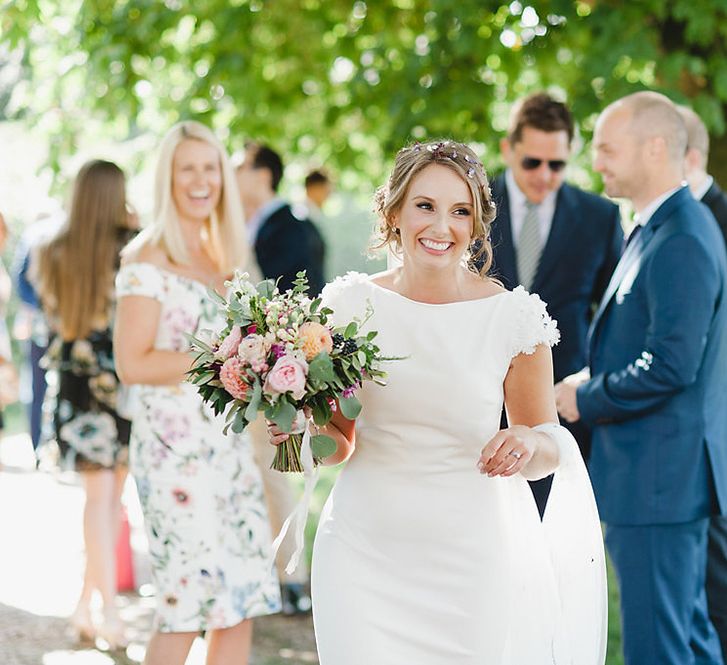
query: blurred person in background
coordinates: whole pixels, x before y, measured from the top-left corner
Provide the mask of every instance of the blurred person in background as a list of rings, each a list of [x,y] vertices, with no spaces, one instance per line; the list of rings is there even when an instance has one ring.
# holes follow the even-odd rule
[[[216,417],[186,377],[192,361],[187,336],[224,329],[224,320],[207,292],[210,287],[224,294],[226,280],[236,268],[245,269],[248,256],[239,198],[226,152],[211,130],[195,121],[176,124],[162,141],[156,175],[154,221],[126,249],[117,281],[118,308],[114,335],[118,372],[124,384],[134,384],[135,402],[129,463],[143,510],[157,598],[155,627],[145,655],[145,665],[183,665],[198,633],[207,632],[207,665],[248,662],[252,637],[252,618],[280,611],[278,581],[270,565],[271,539],[258,468],[254,461],[247,433],[223,433],[224,416]]]
[[[44,213],[22,234],[15,251],[13,270],[13,277],[19,302],[19,306],[13,324],[13,336],[16,340],[26,343],[25,361],[27,370],[22,373],[21,387],[28,383],[28,387],[21,390],[22,400],[27,403],[30,434],[33,448],[36,451],[41,442],[43,415],[43,407],[47,385],[45,370],[39,364],[47,349],[49,330],[35,288],[29,278],[30,259],[34,250],[49,238],[55,235],[65,222],[65,213],[58,211],[54,213]]]
[[[48,396],[52,402],[53,426],[63,465],[74,469],[80,474],[85,492],[83,525],[86,559],[82,591],[70,622],[79,639],[92,640],[101,636],[112,648],[125,646],[124,628],[116,607],[116,565],[115,552],[121,516],[121,496],[126,476],[130,422],[117,415],[116,401],[119,384],[115,371],[111,329],[114,310],[113,288],[121,249],[130,238],[124,173],[115,163],[94,159],[85,164],[77,175],[67,221],[55,236],[36,248],[31,257],[29,271],[51,331],[51,341],[43,361],[46,367],[58,372],[57,394]],[[94,623],[91,611],[92,596],[97,590],[103,602],[103,621]]]
[[[324,219],[325,215],[322,208],[332,192],[332,184],[328,175],[322,169],[313,169],[306,176],[304,182],[306,197],[305,203],[309,219],[320,226]]]
[[[6,321],[7,308],[10,298],[12,286],[11,280],[3,263],[2,255],[8,236],[8,228],[3,215],[0,212],[0,437],[4,428],[3,407],[13,401],[11,393],[13,389],[12,385],[15,381],[15,375],[12,362],[10,339]]]
[[[254,249],[258,265],[265,278],[278,279],[281,292],[292,287],[298,271],[306,270],[311,297],[319,294],[325,282],[323,271],[325,245],[322,236],[310,219],[296,217],[287,201],[279,196],[278,191],[283,176],[284,166],[280,155],[268,146],[256,143],[248,143],[245,149],[244,160],[236,169],[236,176],[247,225],[248,241]]]
[[[312,296],[317,295],[323,287],[324,279],[323,267],[325,246],[320,232],[307,216],[297,216],[289,204],[277,194],[284,172],[282,158],[269,147],[258,143],[247,143],[243,160],[235,169],[242,205],[245,213],[248,241],[254,249],[259,268],[264,278],[277,280],[281,291],[291,288],[297,273],[305,269]],[[253,441],[256,459],[262,473],[271,526],[274,533],[279,532],[283,522],[295,507],[295,497],[288,477],[269,468],[274,453],[270,450],[263,417],[260,417],[247,428]],[[295,548],[293,539],[283,540],[276,559],[278,574],[281,580],[282,610],[285,615],[291,616],[310,612],[312,604],[307,588],[309,575],[306,566],[301,563],[293,574],[286,573],[285,568]]]
[[[512,109],[507,137],[502,139],[500,147],[507,168],[504,174],[492,181],[492,192],[498,212],[491,229],[494,258],[493,275],[501,279],[508,289],[520,285],[544,299],[561,332],[561,342],[553,350],[554,380],[558,381],[582,368],[586,362],[586,335],[593,312],[603,294],[620,255],[623,238],[618,207],[602,197],[584,191],[564,181],[574,135],[574,121],[566,104],[541,91],[518,101]],[[591,431],[585,424],[562,422],[576,438],[586,463],[590,454]],[[531,484],[541,515],[544,511],[552,480],[552,476]]]
[[[687,128],[687,150],[685,160],[685,176],[693,196],[707,206],[714,216],[720,228],[723,237],[727,242],[727,196],[707,170],[709,151],[709,137],[706,127],[700,117],[690,108],[683,106],[676,106]],[[710,618],[719,636],[724,660],[727,662],[727,516],[711,516],[709,528],[706,591]]]

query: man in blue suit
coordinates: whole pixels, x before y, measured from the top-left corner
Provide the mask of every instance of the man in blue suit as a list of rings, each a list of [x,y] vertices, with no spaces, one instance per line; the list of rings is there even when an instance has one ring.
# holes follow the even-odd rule
[[[507,137],[501,141],[501,151],[508,168],[504,174],[493,181],[492,190],[498,213],[492,227],[494,262],[492,273],[510,289],[520,284],[546,301],[550,315],[557,320],[562,340],[553,350],[554,378],[556,382],[581,369],[586,364],[586,336],[593,313],[603,294],[620,256],[623,240],[618,207],[604,198],[581,190],[563,181],[574,132],[574,124],[567,106],[544,93],[536,93],[525,98],[515,105],[511,114]],[[586,462],[590,453],[591,430],[581,422],[567,425],[578,442]],[[542,516],[553,476],[530,484]]]
[[[608,195],[630,199],[638,215],[636,227],[596,313],[589,332],[590,379],[584,372],[555,386],[559,413],[569,421],[581,420],[595,425],[590,470],[601,516],[607,526],[606,543],[617,573],[621,594],[624,654],[627,665],[722,665],[718,636],[708,618],[705,590],[708,527],[710,514],[727,512],[727,391],[723,390],[727,360],[727,255],[716,221],[682,183],[687,138],[685,125],[673,103],[659,93],[639,92],[613,103],[599,118],[594,135],[595,169],[602,174]]]
[[[727,196],[707,170],[709,151],[709,137],[707,129],[700,117],[690,108],[683,106],[677,106],[686,126],[688,141],[685,159],[685,176],[694,197],[708,207],[714,216],[727,244]],[[719,636],[722,648],[723,659],[727,659],[727,517],[715,516],[710,520],[706,585],[707,600],[710,618]],[[724,383],[727,390],[727,376]]]

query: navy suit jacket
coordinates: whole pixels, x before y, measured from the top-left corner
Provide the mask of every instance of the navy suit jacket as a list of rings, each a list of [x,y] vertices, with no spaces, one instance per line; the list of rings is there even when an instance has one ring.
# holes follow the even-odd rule
[[[530,290],[540,296],[547,305],[549,314],[557,321],[562,340],[553,350],[554,376],[556,382],[586,366],[586,338],[593,311],[601,298],[620,256],[623,238],[618,207],[605,199],[564,183],[558,191],[551,229],[542,253],[540,263]],[[494,256],[492,275],[500,279],[509,290],[519,284],[516,256],[511,227],[508,192],[502,176],[492,182],[493,199],[497,207],[497,216],[493,223],[491,236]]]
[[[724,377],[727,370],[727,258],[721,234],[711,214],[683,186],[658,208],[624,256],[596,313],[589,334],[591,380],[579,387],[576,400],[583,420],[594,425],[590,472],[601,516],[606,523],[626,525],[681,523],[705,517],[719,507],[724,514],[727,504],[727,394]]]
[[[715,217],[724,237],[727,243],[727,195],[719,186],[715,180],[700,201],[707,206]]]
[[[254,247],[258,264],[265,278],[278,279],[281,292],[291,288],[298,272],[305,269],[309,286],[309,293],[313,297],[319,294],[325,283],[323,271],[325,246],[322,236],[310,220],[296,217],[287,203],[266,219],[258,231]]]

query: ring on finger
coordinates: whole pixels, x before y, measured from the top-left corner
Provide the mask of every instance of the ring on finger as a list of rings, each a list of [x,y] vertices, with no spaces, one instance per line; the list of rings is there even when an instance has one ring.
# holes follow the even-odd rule
[[[507,454],[514,457],[519,461],[522,456],[522,453],[520,452],[515,451],[511,451]]]

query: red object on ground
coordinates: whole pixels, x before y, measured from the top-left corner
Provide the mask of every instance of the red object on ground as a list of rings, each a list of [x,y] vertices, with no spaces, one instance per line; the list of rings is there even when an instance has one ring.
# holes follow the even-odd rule
[[[133,565],[133,556],[130,541],[130,529],[126,509],[122,505],[121,512],[121,520],[118,540],[116,546],[116,569],[117,591],[131,591],[135,590],[135,585]]]

